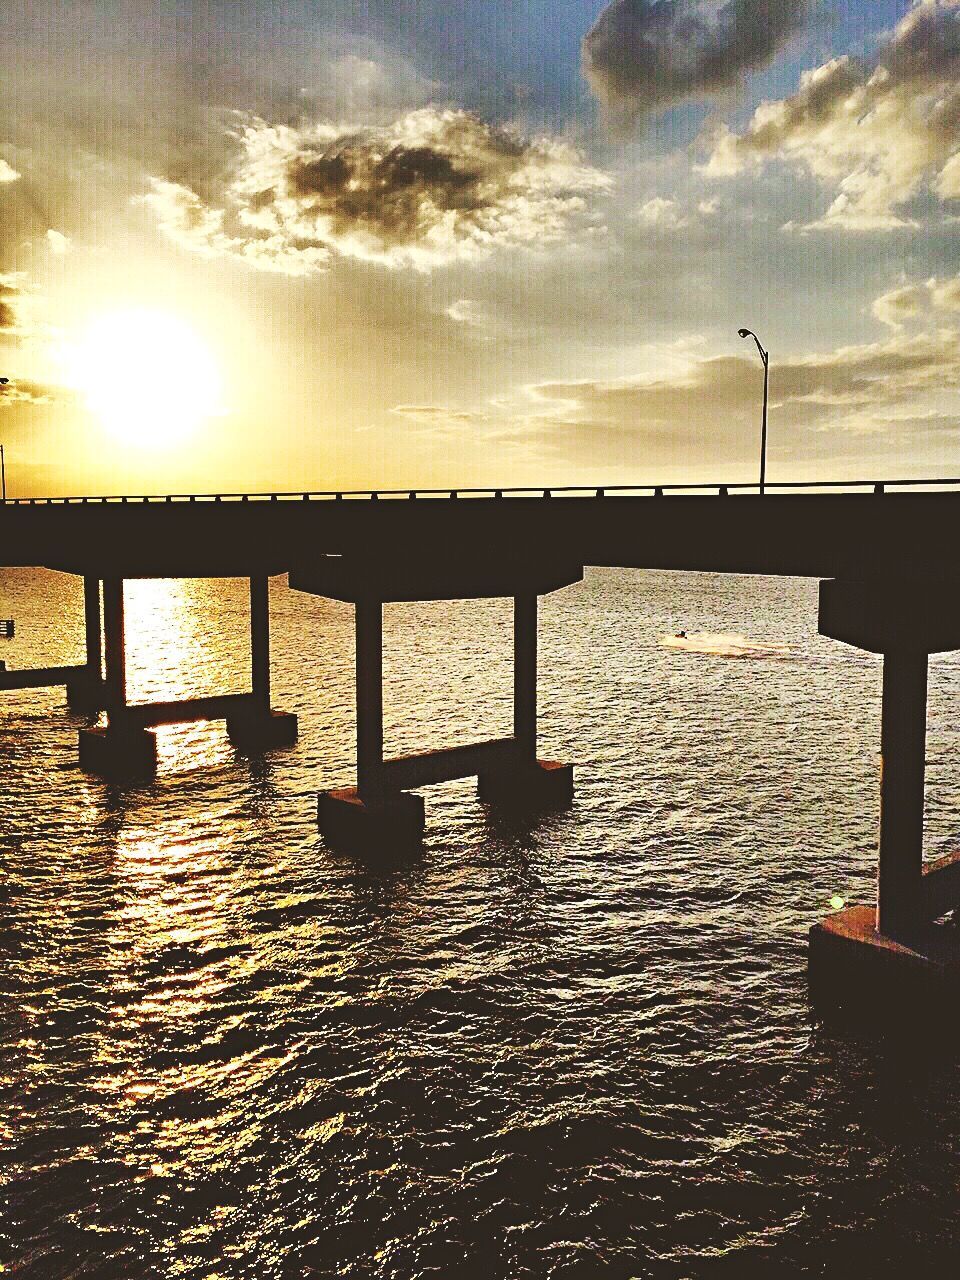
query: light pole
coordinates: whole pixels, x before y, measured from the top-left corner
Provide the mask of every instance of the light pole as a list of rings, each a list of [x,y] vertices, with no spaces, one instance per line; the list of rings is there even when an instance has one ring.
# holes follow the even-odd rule
[[[6,502],[5,466],[4,447],[0,442],[0,500]],[[9,379],[5,377],[0,377],[0,385],[8,385]]]
[[[764,349],[756,335],[751,329],[742,328],[737,331],[741,338],[753,337],[763,364],[764,374],[763,395],[760,470],[759,489],[761,496],[764,492],[765,482],[767,429],[769,357],[769,352]]]

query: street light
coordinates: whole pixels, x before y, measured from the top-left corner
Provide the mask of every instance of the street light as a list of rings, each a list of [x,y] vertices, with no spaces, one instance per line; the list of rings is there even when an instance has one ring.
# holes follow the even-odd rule
[[[756,335],[751,329],[742,328],[737,331],[741,338],[753,337],[763,364],[764,373],[763,394],[761,448],[759,491],[763,495],[765,484],[768,396],[768,374],[769,352],[764,349]]]
[[[0,443],[0,500],[6,502],[5,466],[4,447]],[[6,377],[0,377],[0,385],[7,385],[10,380]]]

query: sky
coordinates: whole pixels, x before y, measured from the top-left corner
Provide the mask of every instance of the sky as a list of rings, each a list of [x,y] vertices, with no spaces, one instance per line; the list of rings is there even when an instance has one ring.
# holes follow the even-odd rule
[[[747,325],[770,351],[769,480],[958,476],[960,472],[960,0],[155,0],[6,0],[0,9],[0,377],[0,426],[10,495],[753,481],[758,469],[762,368]]]

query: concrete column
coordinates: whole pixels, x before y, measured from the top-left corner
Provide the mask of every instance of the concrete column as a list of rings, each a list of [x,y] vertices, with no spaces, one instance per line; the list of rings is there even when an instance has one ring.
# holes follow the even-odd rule
[[[100,604],[100,581],[96,576],[84,575],[83,580],[84,627],[85,633],[85,663],[68,676],[65,687],[67,703],[73,712],[86,715],[95,715],[103,705],[101,619]]]
[[[106,708],[108,721],[106,729],[99,726],[80,730],[79,736],[79,762],[84,770],[116,782],[125,782],[153,776],[157,763],[156,735],[152,730],[135,725],[127,713],[125,653],[123,578],[114,576],[103,579],[104,695],[102,705]]]
[[[928,654],[916,651],[898,651],[884,653],[881,746],[882,761],[877,926],[880,933],[893,937],[909,932],[918,922],[922,867]]]
[[[537,748],[537,666],[538,596],[533,591],[514,597],[514,734],[521,760],[526,763],[535,763]]]
[[[86,663],[90,679],[99,682],[102,677],[102,651],[101,630],[100,587],[99,578],[88,575],[84,575],[84,608]]]
[[[358,791],[362,800],[377,799],[382,793],[383,734],[382,649],[382,602],[378,600],[361,600],[356,603],[356,689],[357,711],[357,771]]]
[[[105,701],[109,720],[112,725],[115,717],[122,717],[126,706],[126,681],[125,658],[123,580],[118,577],[108,577],[103,580],[104,639],[105,655]]]
[[[270,648],[269,625],[269,578],[265,573],[250,576],[250,611],[252,686],[253,698],[258,710],[267,716],[270,711]]]

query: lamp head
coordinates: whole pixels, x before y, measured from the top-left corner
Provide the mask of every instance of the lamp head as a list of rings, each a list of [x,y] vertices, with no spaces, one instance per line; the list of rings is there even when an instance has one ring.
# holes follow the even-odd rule
[[[740,328],[738,331],[738,335],[742,338],[746,338],[752,335],[749,330],[745,328]]]
[[[4,377],[0,377],[0,385],[4,385],[8,384],[9,380],[8,378]]]

